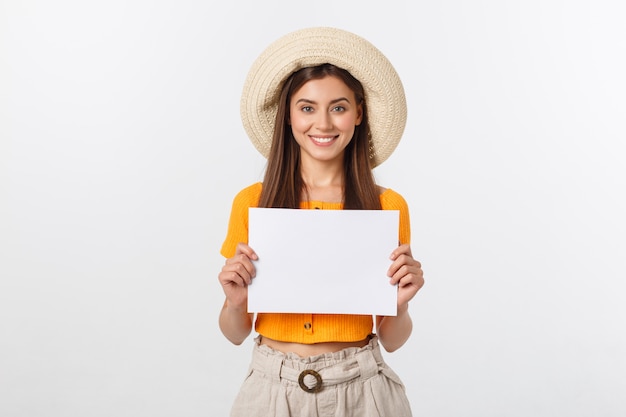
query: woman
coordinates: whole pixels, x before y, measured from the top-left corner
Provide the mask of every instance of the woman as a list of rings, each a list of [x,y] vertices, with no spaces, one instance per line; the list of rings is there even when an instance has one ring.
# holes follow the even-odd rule
[[[375,183],[372,169],[387,158],[400,140],[406,120],[406,103],[401,82],[388,60],[369,42],[349,32],[332,28],[310,28],[288,34],[270,45],[253,64],[244,87],[241,103],[242,121],[253,143],[268,160],[264,180],[240,191],[234,199],[227,237],[221,249],[226,261],[218,277],[226,297],[219,321],[223,333],[233,344],[241,344],[251,333],[253,325],[257,333],[250,372],[233,406],[231,416],[411,416],[410,406],[401,381],[383,360],[378,342],[389,352],[399,349],[411,334],[412,324],[407,305],[424,283],[421,265],[411,256],[408,206],[402,196]],[[255,276],[254,262],[258,257],[253,248],[247,245],[248,207],[319,209],[383,209],[400,211],[399,246],[390,250],[389,284],[398,286],[397,316],[376,317],[375,324],[372,316],[358,315],[260,313],[256,317],[247,311],[247,288]]]

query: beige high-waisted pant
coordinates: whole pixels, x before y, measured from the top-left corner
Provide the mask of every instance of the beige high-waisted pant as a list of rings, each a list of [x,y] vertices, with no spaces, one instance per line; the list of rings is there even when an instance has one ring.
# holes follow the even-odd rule
[[[230,417],[408,417],[412,415],[404,387],[399,378],[383,360],[377,338],[373,336],[368,345],[361,348],[348,348],[338,352],[302,358],[294,354],[284,354],[264,345],[259,344],[260,338],[256,339],[249,372],[234,403]]]

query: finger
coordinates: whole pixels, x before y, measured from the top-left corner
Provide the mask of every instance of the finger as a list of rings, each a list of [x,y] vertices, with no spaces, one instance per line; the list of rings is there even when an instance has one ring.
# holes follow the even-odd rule
[[[249,260],[245,259],[239,260],[231,258],[231,261],[222,268],[222,271],[227,272],[233,273],[242,279],[245,284],[248,285],[250,284],[252,279],[255,275],[255,268]]]
[[[238,244],[236,248],[236,255],[238,254],[242,254],[246,255],[249,259],[258,260],[258,257],[254,250],[248,245],[244,243],[238,243]]]
[[[412,254],[411,249],[409,244],[403,244],[394,249],[391,254],[390,257],[391,260],[396,260],[399,256],[404,255],[408,255],[406,256],[412,257]]]
[[[390,277],[395,275],[402,267],[406,265],[411,268],[421,269],[421,263],[410,256],[411,255],[402,254],[391,264],[389,268],[387,273]]]
[[[256,275],[256,268],[254,264],[247,255],[243,254],[242,254],[238,256],[238,260],[240,264],[244,267],[247,273],[250,277],[255,277]]]
[[[405,264],[399,267],[390,277],[390,282],[393,286],[394,285],[398,284],[402,279],[408,276],[412,273],[415,272],[411,267]]]
[[[411,273],[401,278],[398,282],[398,287],[401,289],[407,289],[412,290],[415,292],[419,291],[425,283],[422,273]]]
[[[390,278],[397,274],[401,267],[402,268],[406,263],[406,259],[404,258],[397,258],[389,267],[387,274]]]
[[[421,265],[418,261],[413,260],[409,263],[403,264],[398,267],[391,275],[391,281],[394,283],[399,282],[402,278],[406,276],[411,275],[419,279],[423,279],[423,270],[421,269]]]
[[[230,271],[222,271],[219,275],[219,280],[222,286],[228,286],[233,285],[237,286],[242,287],[246,286],[246,280],[240,275],[234,271]]]
[[[232,270],[236,270],[238,271],[243,267],[248,275],[252,277],[256,276],[256,270],[255,266],[248,256],[248,255],[241,253],[242,254],[237,254],[231,258],[227,259],[225,263],[227,264],[224,266],[229,268]]]

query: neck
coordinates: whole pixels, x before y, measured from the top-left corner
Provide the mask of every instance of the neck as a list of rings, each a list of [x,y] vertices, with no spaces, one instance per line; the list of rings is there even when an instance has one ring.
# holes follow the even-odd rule
[[[343,202],[343,197],[344,175],[342,163],[332,163],[316,161],[301,164],[301,173],[305,186],[305,195],[301,198],[305,201],[310,200],[330,202]]]

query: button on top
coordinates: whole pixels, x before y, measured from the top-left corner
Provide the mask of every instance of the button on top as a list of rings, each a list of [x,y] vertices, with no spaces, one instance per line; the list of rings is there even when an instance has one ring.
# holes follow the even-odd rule
[[[311,323],[308,322],[304,324],[304,328],[307,330],[310,330],[312,326]]]

